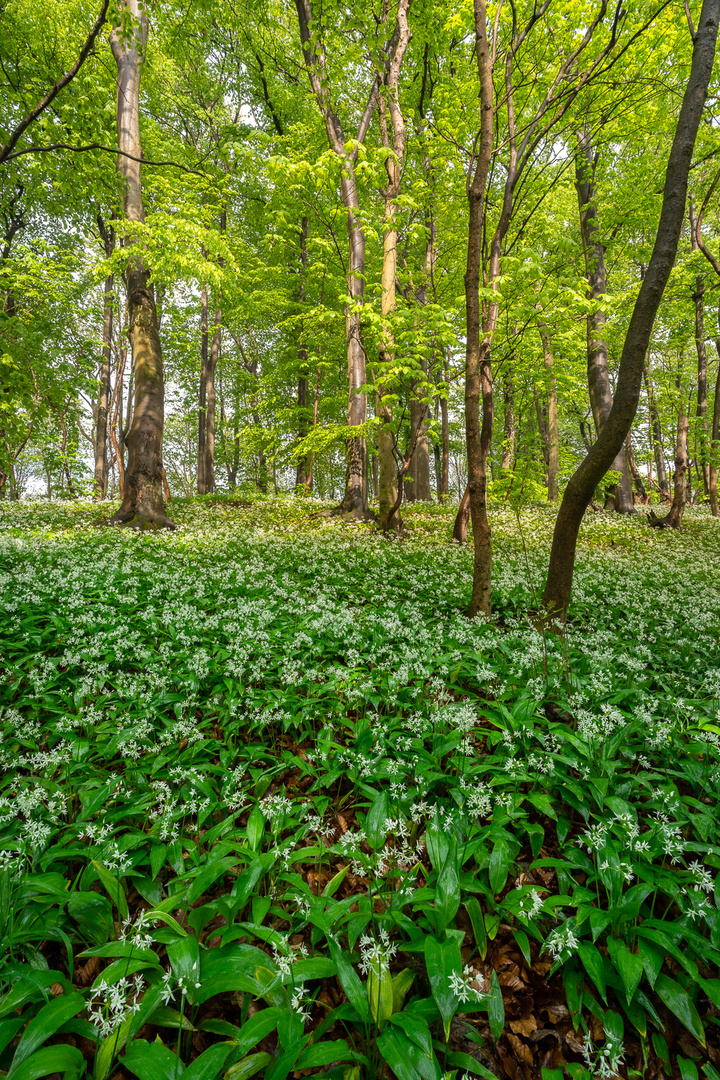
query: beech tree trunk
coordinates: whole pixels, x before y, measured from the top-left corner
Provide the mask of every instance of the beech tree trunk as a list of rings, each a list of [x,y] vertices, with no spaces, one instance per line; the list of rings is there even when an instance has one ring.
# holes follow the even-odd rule
[[[546,378],[548,466],[547,471],[548,500],[555,503],[559,496],[559,434],[557,392],[554,370],[554,356],[548,331],[544,324],[539,324],[539,331],[542,343]]]
[[[208,324],[208,288],[205,284],[201,289],[200,300],[200,322],[201,364],[198,401],[198,445],[197,468],[197,493],[203,496],[206,492],[205,471],[206,449],[206,424],[209,345]]]
[[[212,339],[207,364],[206,378],[205,423],[205,453],[203,467],[204,490],[207,495],[215,491],[214,473],[215,463],[216,403],[215,376],[220,355],[221,343],[221,332],[222,310],[219,306],[215,313],[215,320]]]
[[[663,495],[669,497],[669,491],[662,438],[661,422],[657,408],[650,378],[649,362],[646,358],[643,367],[643,373],[647,393],[652,447],[656,470],[658,487]]]
[[[99,387],[95,423],[94,454],[94,496],[97,501],[103,499],[107,495],[108,473],[108,411],[110,395],[110,383],[112,340],[114,275],[106,276],[104,287],[103,326],[103,342],[99,376]],[[101,215],[98,213],[98,226],[107,258],[111,256],[115,243],[114,230],[106,225]]]
[[[295,0],[304,59],[312,90],[325,124],[329,145],[337,156],[340,168],[340,186],[342,202],[346,210],[349,253],[347,282],[350,301],[345,313],[348,385],[349,389],[348,426],[360,429],[365,425],[367,417],[367,395],[361,388],[366,384],[366,359],[362,340],[361,309],[364,302],[365,238],[359,214],[359,200],[355,171],[358,149],[346,150],[346,139],[340,119],[331,101],[324,47],[313,21],[311,0]],[[369,517],[368,498],[368,458],[365,434],[356,434],[347,439],[345,491],[340,510],[345,518],[363,521]],[[380,80],[376,77],[367,100],[355,137],[355,144],[363,143],[374,111]]]
[[[123,239],[128,255],[126,274],[128,298],[128,335],[132,349],[135,390],[132,425],[128,434],[128,456],[122,505],[111,521],[138,527],[157,526],[174,527],[167,517],[162,477],[162,441],[164,418],[164,383],[162,354],[153,289],[149,284],[150,270],[146,265],[137,237],[129,235]],[[129,223],[144,223],[141,181],[141,148],[139,132],[139,93],[141,70],[148,34],[148,17],[140,0],[121,0],[120,6],[132,19],[131,29],[114,27],[110,35],[110,42],[117,69],[117,122],[119,151],[117,169],[123,183],[123,212]]]
[[[467,262],[465,276],[466,334],[465,392],[465,421],[468,467],[467,501],[472,522],[474,550],[472,595],[468,615],[490,614],[492,558],[491,533],[487,510],[487,459],[491,444],[494,412],[491,359],[491,337],[494,327],[482,325],[479,294],[482,258],[484,199],[491,158],[494,131],[492,67],[487,33],[485,0],[474,0],[475,51],[480,89],[481,123],[476,159],[471,181],[467,187],[469,211]],[[499,270],[500,239],[494,235],[490,278],[493,282]],[[466,499],[464,494],[456,523],[457,538],[462,542],[462,516]],[[482,396],[482,427],[480,423],[480,404]]]
[[[599,435],[611,411],[613,400],[609,377],[607,344],[605,334],[606,317],[601,305],[607,290],[605,258],[605,248],[600,238],[595,197],[594,173],[597,157],[594,153],[586,129],[577,133],[576,182],[588,289],[587,298],[599,304],[587,317],[587,353],[589,394],[596,432]],[[604,509],[630,514],[634,508],[624,443],[611,466],[611,470],[620,474],[620,482],[608,490]]]
[[[695,341],[698,365],[697,403],[696,412],[697,424],[695,441],[696,449],[696,458],[698,458],[702,476],[704,495],[708,497],[710,485],[708,451],[707,406],[707,356],[705,340],[704,312],[705,281],[703,275],[696,275],[695,291],[692,297],[695,309]],[[692,250],[698,250],[697,232],[697,220],[692,199],[689,199],[689,212]]]
[[[515,390],[512,376],[506,376],[503,392],[504,414],[504,436],[502,449],[501,466],[502,473],[513,470],[515,461],[516,447]]]
[[[578,533],[583,516],[595,489],[621,448],[636,412],[642,381],[644,363],[656,314],[675,259],[684,217],[690,165],[713,66],[720,12],[720,0],[704,0],[693,45],[692,63],[666,170],[661,213],[652,255],[635,304],[623,347],[614,402],[609,416],[594,445],[567,485],[556,523],[543,602],[549,616],[566,619],[570,599]]]

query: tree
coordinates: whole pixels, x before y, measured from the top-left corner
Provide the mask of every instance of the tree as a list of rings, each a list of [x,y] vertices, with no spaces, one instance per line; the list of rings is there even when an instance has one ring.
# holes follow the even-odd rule
[[[666,170],[661,213],[651,258],[640,288],[623,346],[613,407],[599,436],[566,487],[555,527],[543,603],[549,617],[566,619],[570,599],[577,537],[583,516],[595,489],[624,443],[637,409],[646,355],[654,322],[676,255],[685,212],[689,173],[695,142],[712,73],[720,13],[720,0],[703,0],[698,29],[693,38],[692,62]]]
[[[128,298],[128,335],[132,350],[135,391],[132,425],[128,435],[128,463],[125,473],[124,497],[121,506],[110,521],[123,524],[146,524],[175,528],[167,517],[163,483],[162,442],[164,415],[164,383],[162,354],[154,292],[149,282],[150,272],[143,256],[139,231],[135,228],[124,233],[123,242],[129,256],[125,270]],[[141,226],[145,220],[142,195],[141,164],[142,154],[139,129],[139,95],[141,71],[147,43],[149,25],[147,13],[139,0],[121,0],[122,22],[112,29],[110,41],[117,68],[117,89],[118,171],[123,183],[122,202],[125,221],[132,226]]]

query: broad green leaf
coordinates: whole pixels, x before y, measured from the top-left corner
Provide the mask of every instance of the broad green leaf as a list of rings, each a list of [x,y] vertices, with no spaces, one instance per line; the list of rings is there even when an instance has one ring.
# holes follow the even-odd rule
[[[201,965],[198,939],[190,934],[167,945],[168,958],[175,976],[182,983],[182,991],[191,1005],[199,1004],[199,993],[201,985]]]
[[[246,1057],[229,1068],[225,1075],[225,1080],[247,1080],[271,1064],[273,1059],[269,1053],[261,1052]]]
[[[150,1043],[144,1040],[134,1040],[121,1060],[124,1067],[131,1072],[141,1080],[180,1080],[184,1072],[184,1066],[175,1053],[168,1049],[158,1038],[155,1042]]]
[[[582,942],[578,948],[578,954],[583,965],[599,992],[603,1001],[607,1003],[606,987],[603,957],[596,946],[586,942]]]
[[[32,1080],[52,1074],[61,1073],[67,1078],[81,1077],[85,1064],[82,1054],[78,1048],[64,1045],[57,1045],[40,1049],[24,1060],[17,1070],[12,1072],[13,1080]]]
[[[489,880],[492,893],[497,895],[501,892],[506,883],[511,862],[510,851],[508,843],[502,836],[495,843],[490,856],[489,867]]]
[[[691,1060],[678,1055],[677,1060],[681,1076],[681,1080],[699,1080],[699,1076],[697,1066],[694,1061]]]
[[[387,831],[385,827],[385,822],[389,817],[389,800],[387,791],[383,790],[377,794],[368,812],[365,828],[368,843],[374,851],[378,851],[384,846],[387,836]]]
[[[490,992],[488,1002],[488,1015],[491,1034],[496,1041],[500,1038],[504,1030],[505,1020],[505,1014],[503,997],[497,974],[493,968],[490,979]]]
[[[458,1006],[458,999],[451,987],[451,976],[454,972],[460,978],[462,969],[462,960],[459,946],[456,941],[450,939],[440,942],[434,937],[428,935],[425,946],[425,959],[428,976],[434,999],[443,1020],[446,1038],[449,1038],[450,1026]]]
[[[346,957],[340,945],[332,935],[328,935],[327,939],[333,961],[335,964],[341,985],[349,1000],[364,1021],[369,1022],[370,1018],[370,1013],[366,990],[357,973],[350,962]]]
[[[485,959],[487,952],[487,934],[483,914],[478,901],[476,897],[472,897],[465,903],[465,909],[470,919],[475,940],[476,947],[481,959]]]
[[[662,973],[657,976],[654,990],[670,1011],[704,1047],[705,1043],[704,1029],[696,1008],[686,991],[674,980]]]
[[[224,1065],[228,1057],[236,1048],[231,1044],[215,1044],[209,1047],[185,1069],[182,1075],[182,1080],[216,1080],[221,1074]]]
[[[124,920],[128,918],[128,908],[123,885],[121,880],[113,875],[102,863],[94,859],[91,861],[108,895],[118,911],[120,918]]]
[[[25,1029],[14,1054],[11,1066],[7,1074],[9,1080],[16,1075],[19,1067],[30,1056],[68,1020],[85,1008],[85,1000],[81,994],[76,993],[69,995],[64,995],[54,998],[41,1008],[37,1015],[32,1018]]]
[[[396,1027],[390,1026],[377,1038],[377,1046],[382,1056],[392,1070],[398,1080],[441,1080],[441,1071],[434,1054],[429,1054]]]

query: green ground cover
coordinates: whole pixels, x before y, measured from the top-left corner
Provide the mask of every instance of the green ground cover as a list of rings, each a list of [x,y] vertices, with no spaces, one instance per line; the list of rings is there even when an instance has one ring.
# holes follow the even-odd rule
[[[201,1079],[320,1075],[347,1080],[393,1075],[400,1080],[483,1077],[720,1077],[720,963],[718,794],[720,786],[720,528],[704,512],[689,510],[681,533],[648,529],[643,520],[589,514],[582,533],[570,623],[565,634],[541,634],[525,615],[542,587],[553,521],[549,510],[494,510],[495,617],[470,622],[461,614],[470,590],[470,553],[448,544],[453,512],[439,508],[408,511],[411,530],[403,543],[314,516],[307,501],[173,503],[175,534],[133,533],[94,527],[100,511],[90,504],[4,504],[0,514],[0,720],[3,777],[0,795],[0,1069],[16,1080],[47,1075]]]

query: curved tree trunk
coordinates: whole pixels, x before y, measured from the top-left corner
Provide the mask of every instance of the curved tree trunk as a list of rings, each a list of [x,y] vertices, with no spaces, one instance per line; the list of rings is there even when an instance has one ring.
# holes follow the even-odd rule
[[[126,272],[128,299],[128,335],[132,349],[135,392],[132,424],[128,436],[128,463],[125,473],[125,487],[122,505],[110,521],[127,524],[174,527],[167,517],[162,478],[162,441],[164,418],[164,382],[162,356],[154,294],[149,282],[150,270],[145,264],[137,238],[129,236],[124,239],[129,256]],[[117,119],[119,154],[117,169],[124,183],[123,198],[123,214],[129,222],[144,223],[144,215],[141,186],[141,148],[139,134],[139,93],[141,69],[148,33],[148,19],[140,0],[122,0],[120,7],[132,18],[132,30],[113,28],[110,41],[117,68]]]
[[[712,72],[720,12],[720,0],[704,0],[694,43],[691,69],[666,170],[661,214],[652,255],[638,295],[623,346],[615,398],[610,414],[594,445],[568,483],[556,522],[543,603],[550,616],[566,619],[571,593],[577,538],[583,516],[595,489],[623,445],[636,411],[642,382],[644,362],[655,317],[676,256],[685,210],[689,171],[696,137]]]

